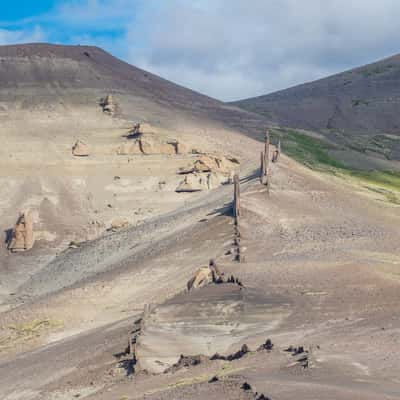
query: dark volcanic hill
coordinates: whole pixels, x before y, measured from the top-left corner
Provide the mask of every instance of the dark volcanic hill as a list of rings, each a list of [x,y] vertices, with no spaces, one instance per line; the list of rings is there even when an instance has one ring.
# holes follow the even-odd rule
[[[136,115],[151,119],[160,119],[165,123],[172,120],[180,113],[184,113],[186,117],[220,123],[246,132],[256,134],[265,127],[265,119],[183,87],[126,63],[97,47],[85,46],[70,46],[46,44],[26,44],[22,45],[0,46],[0,107],[12,107],[14,102],[20,108],[30,108],[43,104],[57,104],[78,106],[92,104],[107,94],[117,95],[123,107],[119,108],[123,116],[134,119]]]
[[[256,112],[274,120],[282,126],[301,128],[318,131],[328,135],[332,139],[340,143],[347,143],[354,147],[364,151],[371,150],[383,154],[386,158],[400,160],[400,54],[386,59],[323,79],[308,83],[267,95],[235,102],[233,104],[249,111]]]

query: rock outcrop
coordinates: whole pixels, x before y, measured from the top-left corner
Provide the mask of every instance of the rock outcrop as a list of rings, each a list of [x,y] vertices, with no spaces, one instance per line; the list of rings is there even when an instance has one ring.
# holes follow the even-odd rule
[[[221,174],[214,172],[209,173],[197,173],[187,174],[177,188],[175,192],[193,192],[205,190],[211,190],[216,188],[223,184],[229,183],[232,177]]]
[[[31,214],[28,212],[21,213],[13,230],[11,239],[8,244],[8,249],[14,252],[21,252],[29,250],[33,247],[34,243],[33,220]]]
[[[267,297],[264,293],[230,284],[212,284],[188,292],[182,293],[168,300],[164,303],[154,308],[143,318],[142,329],[136,343],[135,352],[137,363],[137,371],[145,370],[151,373],[161,373],[179,363],[182,354],[201,354],[209,358],[216,353],[223,355],[231,354],[231,349],[242,344],[246,338],[265,334],[275,329],[277,325],[290,315],[286,298]]]
[[[213,172],[226,175],[231,176],[232,172],[240,165],[237,159],[233,157],[228,157],[218,154],[203,154],[195,160],[193,164],[186,167],[180,169],[177,173],[183,174]]]
[[[215,265],[215,264],[210,262],[210,265],[199,268],[195,275],[187,282],[187,288],[190,292],[190,290],[195,289],[206,286],[212,283],[223,283],[223,275]]]
[[[183,179],[177,187],[176,192],[195,192],[205,190],[210,190],[230,182],[239,164],[239,162],[234,158],[230,158],[220,155],[203,154],[190,165],[178,170],[178,174],[184,175]]]
[[[111,226],[109,230],[113,231],[113,232],[121,230],[126,228],[129,226],[129,222],[125,219],[121,218],[117,218],[119,219],[116,219],[111,222]]]
[[[111,115],[114,115],[116,106],[115,105],[114,100],[112,95],[107,95],[103,100],[102,98],[100,105],[102,106],[103,112],[107,113]]]
[[[77,140],[75,144],[73,145],[72,150],[72,154],[75,156],[82,157],[89,156],[90,154],[88,145],[84,142],[80,140]]]
[[[187,150],[186,146],[175,139],[167,139],[161,138],[154,134],[135,134],[136,136],[134,140],[131,140],[127,143],[125,143],[118,147],[117,152],[118,155],[135,155],[139,154],[148,155],[163,155],[161,154],[170,155],[185,154]]]

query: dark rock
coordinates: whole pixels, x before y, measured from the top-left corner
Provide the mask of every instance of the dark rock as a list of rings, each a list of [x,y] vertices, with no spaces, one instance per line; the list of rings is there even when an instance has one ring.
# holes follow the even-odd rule
[[[220,360],[231,361],[236,360],[241,358],[250,351],[247,345],[245,344],[244,344],[239,351],[233,354],[226,356],[221,355],[217,353],[210,357],[210,360]]]
[[[259,351],[265,350],[270,351],[272,350],[274,346],[271,340],[269,339],[267,339],[266,342],[259,347],[258,350]]]
[[[264,394],[261,394],[257,396],[256,394],[255,400],[271,400],[270,398],[265,396]]]
[[[191,356],[187,356],[181,355],[180,358],[176,364],[175,364],[164,372],[174,372],[182,368],[188,368],[200,364],[204,358],[204,356],[199,355]]]
[[[233,354],[228,356],[227,359],[229,361],[231,361],[242,358],[243,356],[249,352],[249,349],[247,345],[245,344],[243,344],[242,348],[237,352]]]

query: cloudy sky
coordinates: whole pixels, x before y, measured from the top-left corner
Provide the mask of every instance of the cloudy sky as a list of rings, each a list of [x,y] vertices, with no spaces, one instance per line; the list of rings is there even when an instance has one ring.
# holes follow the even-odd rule
[[[370,62],[400,52],[400,0],[157,0],[19,0],[3,5],[0,17],[0,44],[8,44],[28,42],[48,42],[68,44],[93,44],[101,47],[126,61],[188,87],[222,100],[233,100],[264,94]]]

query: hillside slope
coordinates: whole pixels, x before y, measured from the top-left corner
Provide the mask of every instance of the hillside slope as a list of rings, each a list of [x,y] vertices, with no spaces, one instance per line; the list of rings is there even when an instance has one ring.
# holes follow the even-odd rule
[[[0,285],[0,300],[32,274],[51,261],[56,254],[67,249],[71,242],[77,243],[96,238],[116,226],[135,226],[150,218],[172,211],[193,200],[207,195],[206,191],[196,189],[189,193],[177,193],[177,189],[186,178],[176,172],[181,168],[186,168],[204,153],[232,154],[246,163],[241,146],[234,143],[247,142],[242,133],[255,136],[262,133],[267,123],[263,117],[241,110],[172,83],[128,64],[96,47],[41,44],[0,46],[0,184],[3,189],[0,193],[0,229],[4,233],[0,247],[0,276],[8,276]],[[9,255],[6,241],[20,213],[25,211],[31,213],[33,220],[35,244],[31,251]],[[140,123],[147,150],[147,154],[138,153],[137,139],[132,130],[135,123]],[[72,147],[78,141],[85,142],[89,156],[73,156]],[[114,108],[112,113],[104,111],[101,99],[112,95]],[[170,150],[179,143],[183,150],[176,154]],[[15,270],[17,265],[20,273],[13,278],[9,272]],[[210,179],[207,185],[215,187],[218,183]]]
[[[26,109],[31,109],[46,104],[51,105],[52,109],[63,108],[70,106],[88,106],[97,104],[101,97],[109,94],[118,95],[120,103],[119,114],[128,118],[145,120],[153,118],[159,113],[169,116],[168,122],[179,119],[179,112],[185,113],[192,119],[201,118],[239,128],[249,131],[249,124],[253,127],[258,125],[260,118],[211,98],[175,84],[124,62],[99,48],[90,46],[70,46],[47,44],[27,44],[23,45],[0,46],[0,111],[15,107]]]
[[[363,152],[368,151],[390,160],[400,160],[400,96],[399,92],[400,78],[400,54],[386,59],[323,79],[301,85],[271,94],[231,103],[249,111],[256,112],[274,120],[282,126],[319,131],[335,142],[348,145]]]

